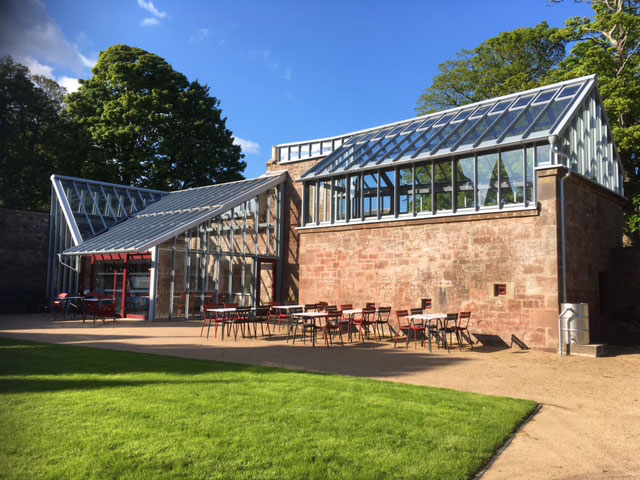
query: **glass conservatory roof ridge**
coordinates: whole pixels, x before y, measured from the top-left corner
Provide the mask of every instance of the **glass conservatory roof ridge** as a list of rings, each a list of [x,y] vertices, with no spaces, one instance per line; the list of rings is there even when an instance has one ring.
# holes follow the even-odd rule
[[[569,120],[576,107],[597,84],[597,75],[590,75],[486,100],[343,135],[351,137],[304,174],[299,180],[321,178],[383,166],[411,162],[437,156],[459,154],[472,150],[510,145],[547,137],[562,130]]]
[[[64,251],[64,255],[81,255],[135,252],[143,252],[203,222],[235,207],[286,180],[286,171],[273,175],[266,175],[255,178],[171,192],[113,227],[80,244]]]

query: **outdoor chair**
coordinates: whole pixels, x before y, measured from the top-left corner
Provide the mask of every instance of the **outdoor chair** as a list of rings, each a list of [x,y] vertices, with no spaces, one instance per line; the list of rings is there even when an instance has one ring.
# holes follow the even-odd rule
[[[443,343],[443,347],[447,349],[448,352],[450,352],[450,345],[452,338],[453,334],[455,333],[458,339],[458,344],[461,350],[461,346],[458,331],[457,332],[458,313],[449,313],[443,321],[437,331]],[[447,341],[447,335],[449,335],[449,341]]]
[[[55,321],[58,315],[62,315],[63,319],[65,318],[66,306],[67,299],[68,295],[67,293],[60,293],[52,303],[51,306],[51,313],[50,317],[51,321]]]
[[[87,314],[93,316],[93,322],[95,323],[97,318],[101,318],[103,323],[105,323],[107,318],[113,318],[113,322],[117,322],[115,310],[115,303],[111,297],[99,296],[97,295],[91,296],[91,293],[87,298],[96,298],[98,301],[92,301],[87,304]]]
[[[326,307],[326,311],[329,312],[334,312],[338,311],[337,305],[329,305]]]
[[[421,332],[424,339],[425,328],[424,325],[416,324],[409,319],[407,310],[397,310],[396,315],[398,326],[394,341],[394,348],[396,348],[400,332],[404,334],[406,338],[406,348],[408,348],[410,333],[413,334],[414,342],[414,348],[417,348],[417,338]]]
[[[202,318],[203,322],[202,323],[200,337],[202,337],[205,324],[208,323],[208,328],[210,330],[211,322],[216,320],[216,312],[207,312],[208,309],[220,308],[222,304],[212,303],[208,303],[210,304],[204,303],[202,311]]]
[[[317,311],[318,307],[318,304],[305,304],[304,307],[304,311],[307,312],[313,311]]]
[[[376,304],[372,302],[366,302],[365,307],[367,309],[374,308],[375,310]]]
[[[254,325],[254,331],[257,337],[257,324],[260,324],[261,328],[261,333],[264,337],[264,326],[266,323],[268,337],[271,337],[269,322],[269,316],[270,312],[268,306],[260,306],[262,307],[257,307],[252,317]]]
[[[317,311],[325,311],[327,306],[328,306],[328,302],[321,301],[316,304]]]
[[[330,307],[328,307],[326,321],[321,327],[324,335],[325,343],[328,348],[333,342],[331,335],[337,332],[340,338],[340,342],[343,347],[344,345],[342,334],[342,327],[341,323],[342,319],[342,312],[339,310],[329,310]]]
[[[468,327],[471,315],[471,312],[467,311],[468,312],[460,312],[458,318],[458,323],[456,327],[459,343],[463,339],[467,339],[471,347],[473,347],[473,341],[470,335],[470,332]]]
[[[297,334],[297,330],[299,326],[302,327],[305,322],[305,319],[295,316],[296,313],[303,313],[303,307],[291,308],[286,316],[287,328],[287,342],[288,342],[293,331],[293,341],[294,345]]]
[[[358,317],[354,318],[353,323],[360,335],[362,342],[364,342],[366,337],[369,333],[373,324],[376,311],[375,308],[368,307],[362,310],[362,314]]]
[[[422,308],[411,308],[410,310],[410,314],[413,315],[419,315],[423,313],[423,312]]]
[[[384,327],[386,324],[391,336],[391,332],[389,324],[389,319],[391,312],[391,307],[379,307],[376,314],[375,319],[373,323],[374,329],[377,332],[379,326],[381,334],[382,335],[378,334],[380,339],[384,338]]]
[[[237,307],[235,312],[231,316],[231,323],[234,329],[234,340],[237,340],[237,336],[238,328],[240,328],[241,334],[244,339],[245,337],[245,326],[247,327],[248,331],[247,337],[251,337],[251,333],[250,324],[252,323],[251,314],[251,307]]]

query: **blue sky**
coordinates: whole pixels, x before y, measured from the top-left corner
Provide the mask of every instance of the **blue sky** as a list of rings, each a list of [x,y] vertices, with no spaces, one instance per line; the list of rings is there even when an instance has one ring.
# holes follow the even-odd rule
[[[176,70],[210,85],[212,93],[219,99],[228,125],[246,153],[247,177],[262,175],[274,144],[330,136],[413,117],[417,99],[424,88],[429,86],[439,64],[464,48],[472,48],[500,32],[535,25],[545,20],[552,26],[562,26],[569,16],[591,16],[590,5],[568,0],[550,7],[545,0],[353,1],[194,1],[144,0],[80,1],[0,0],[0,54],[9,53],[38,73],[44,73],[73,90],[77,78],[91,78],[90,68],[102,50],[119,43],[140,47],[166,59]]]

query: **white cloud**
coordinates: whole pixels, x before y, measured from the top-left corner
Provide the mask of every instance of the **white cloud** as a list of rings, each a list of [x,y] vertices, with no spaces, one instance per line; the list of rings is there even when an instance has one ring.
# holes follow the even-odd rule
[[[25,66],[29,68],[30,72],[35,75],[41,75],[51,79],[55,79],[53,72],[54,68],[48,65],[44,65],[31,57],[23,57],[22,62]]]
[[[156,18],[152,17],[148,17],[141,20],[140,23],[141,26],[155,26],[160,25],[160,21]]]
[[[191,35],[188,40],[193,43],[194,42],[198,42],[203,40],[210,35],[210,30],[206,28],[202,28],[197,31],[195,35]]]
[[[66,88],[67,92],[70,93],[76,92],[80,86],[79,82],[77,78],[67,77],[68,76],[63,76],[57,79],[57,83]]]
[[[157,9],[151,1],[139,0],[138,1],[138,6],[152,14],[155,17],[160,18],[164,18],[167,16],[166,12],[162,12]]]
[[[291,68],[287,67],[283,76],[283,80],[284,79],[288,81],[291,80],[292,76]]]
[[[40,73],[53,77],[53,73],[48,70],[59,68],[68,70],[78,75],[85,73],[95,62],[81,53],[76,45],[68,41],[59,26],[48,14],[43,3],[39,0],[0,0],[0,55],[9,54],[17,61],[26,64],[30,62],[29,68],[35,73]]]
[[[257,142],[249,141],[251,140],[246,140],[236,136],[234,139],[234,144],[239,145],[241,148],[243,153],[248,154],[260,154],[260,146]]]

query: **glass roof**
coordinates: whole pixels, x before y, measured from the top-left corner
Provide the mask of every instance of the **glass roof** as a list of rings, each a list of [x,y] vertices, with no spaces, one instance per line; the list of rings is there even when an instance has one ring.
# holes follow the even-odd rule
[[[75,243],[79,243],[93,237],[138,211],[158,200],[168,193],[160,191],[143,188],[125,186],[57,175],[53,175],[51,179],[59,202],[66,213],[68,223],[74,237]]]
[[[275,175],[267,175],[253,179],[227,183],[172,192],[166,194],[160,199],[109,229],[77,246],[68,249],[63,253],[76,255],[89,254],[135,252],[142,252],[199,224],[230,209],[268,189],[283,182],[286,177],[286,172]]]
[[[356,133],[314,167],[303,175],[302,179],[331,176],[401,162],[407,162],[493,146],[506,145],[548,136],[582,95],[595,81],[595,76],[588,76],[559,84],[551,85],[441,112]]]

